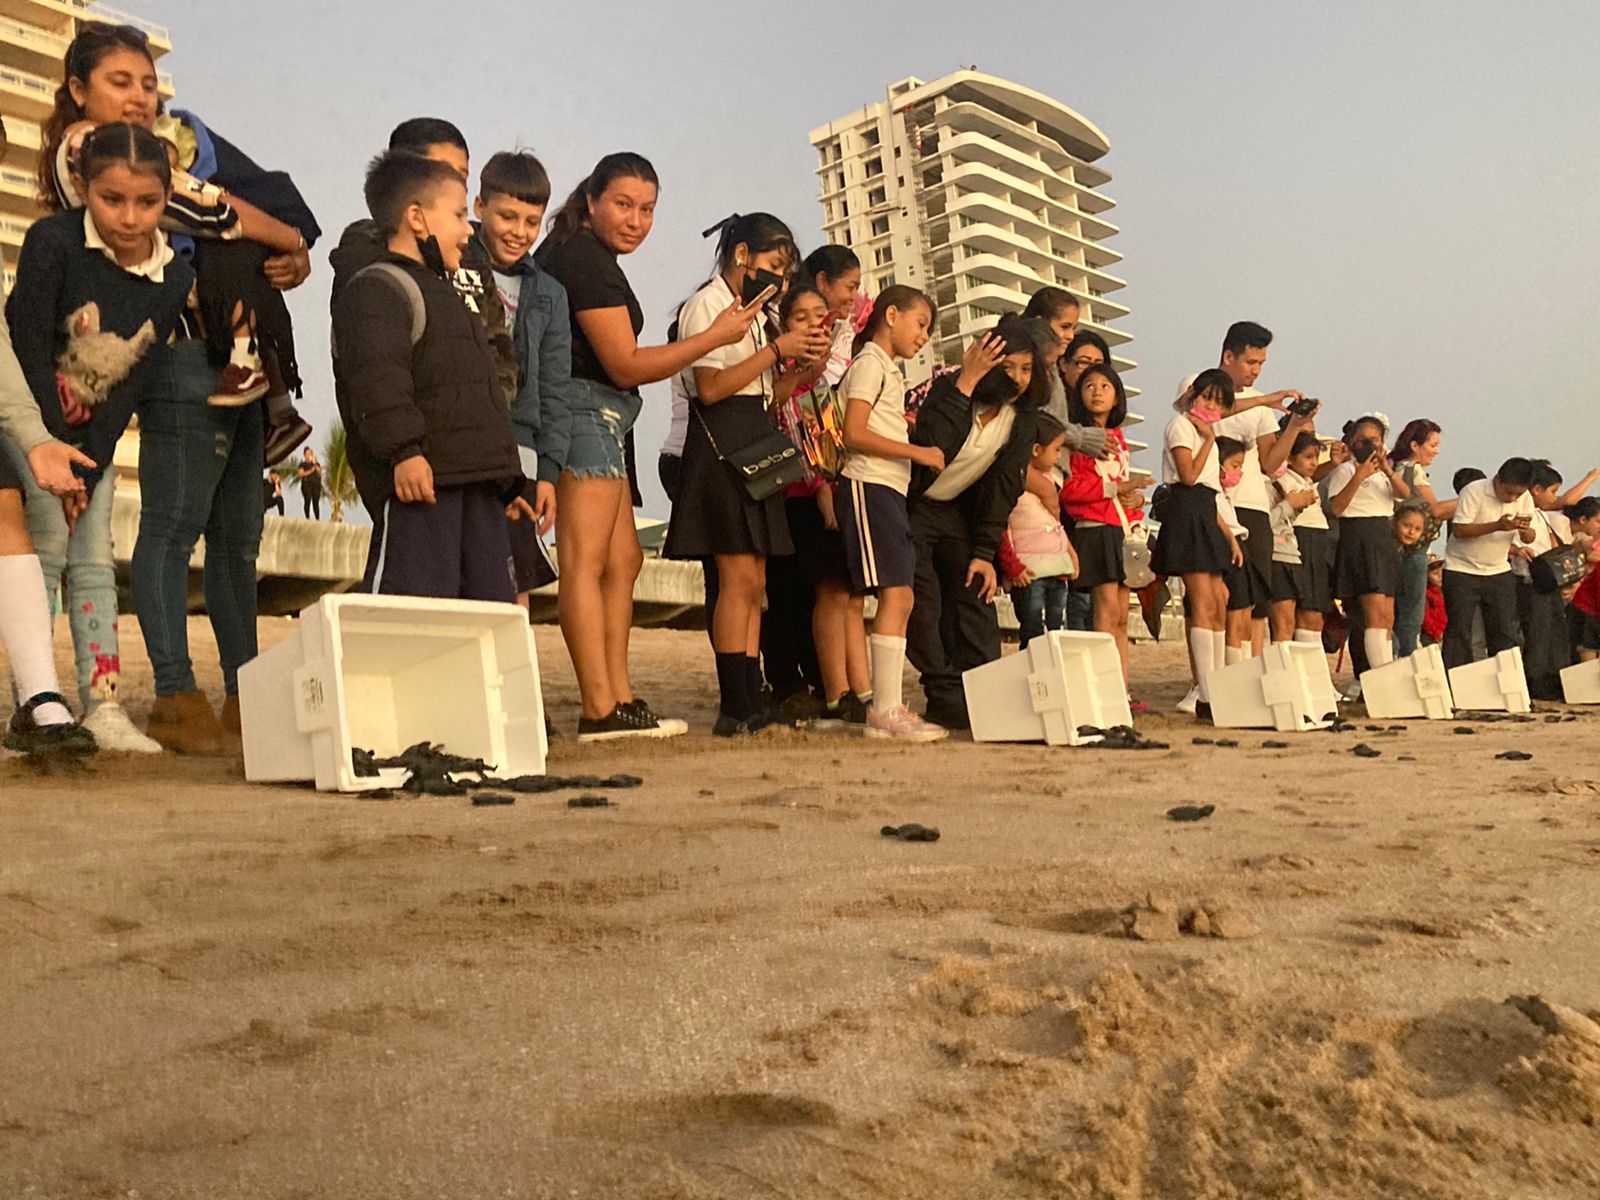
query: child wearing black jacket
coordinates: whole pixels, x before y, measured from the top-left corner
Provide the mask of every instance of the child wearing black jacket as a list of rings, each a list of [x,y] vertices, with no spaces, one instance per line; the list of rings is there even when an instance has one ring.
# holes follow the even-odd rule
[[[913,471],[909,494],[909,512],[916,558],[914,604],[907,635],[907,655],[921,674],[929,721],[953,729],[970,728],[961,673],[1001,656],[1001,635],[993,601],[998,587],[994,563],[1010,515],[1022,493],[1036,437],[1036,413],[1049,391],[1038,342],[1020,318],[1006,317],[989,334],[969,345],[960,372],[937,380],[919,412],[912,441],[942,450],[946,465],[939,473],[919,465]]]
[[[370,212],[387,239],[388,253],[350,280],[333,302],[335,358],[352,471],[375,525],[364,588],[375,593],[514,602],[516,594],[506,517],[533,519],[525,499],[517,445],[482,322],[462,304],[447,276],[459,269],[462,250],[471,239],[465,180],[451,166],[404,151],[389,151],[373,162],[364,188]]]

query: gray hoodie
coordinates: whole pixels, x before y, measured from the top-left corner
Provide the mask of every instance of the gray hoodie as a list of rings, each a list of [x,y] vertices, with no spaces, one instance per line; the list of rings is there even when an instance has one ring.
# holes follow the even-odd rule
[[[47,428],[12,347],[9,330],[0,312],[0,432],[25,454],[53,439]]]

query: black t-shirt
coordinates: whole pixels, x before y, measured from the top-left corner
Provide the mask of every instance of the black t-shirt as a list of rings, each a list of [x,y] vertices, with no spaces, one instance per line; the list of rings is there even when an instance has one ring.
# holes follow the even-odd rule
[[[578,322],[578,313],[588,310],[627,307],[635,338],[644,328],[643,310],[614,254],[602,245],[591,230],[584,228],[571,235],[563,244],[553,248],[547,243],[536,252],[535,259],[554,279],[565,287],[570,307],[572,330],[571,373],[573,378],[593,380],[624,391],[609,377]]]

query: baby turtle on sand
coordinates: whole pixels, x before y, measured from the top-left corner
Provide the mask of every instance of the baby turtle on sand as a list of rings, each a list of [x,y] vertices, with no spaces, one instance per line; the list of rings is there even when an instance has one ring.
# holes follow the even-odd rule
[[[937,842],[940,837],[939,829],[912,823],[898,826],[886,825],[881,828],[881,836],[908,842]]]
[[[577,809],[607,808],[613,806],[612,801],[606,797],[595,794],[585,794],[567,800],[567,807]]]
[[[1205,819],[1214,813],[1216,805],[1210,804],[1199,806],[1187,805],[1177,806],[1166,811],[1166,815],[1170,820],[1182,822],[1193,822]]]

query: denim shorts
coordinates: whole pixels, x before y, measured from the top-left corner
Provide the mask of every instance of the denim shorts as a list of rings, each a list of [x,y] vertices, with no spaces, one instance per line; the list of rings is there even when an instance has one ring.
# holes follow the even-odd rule
[[[565,469],[580,479],[627,479],[624,440],[640,413],[642,401],[638,394],[620,391],[600,382],[575,378],[571,382],[571,436]]]

